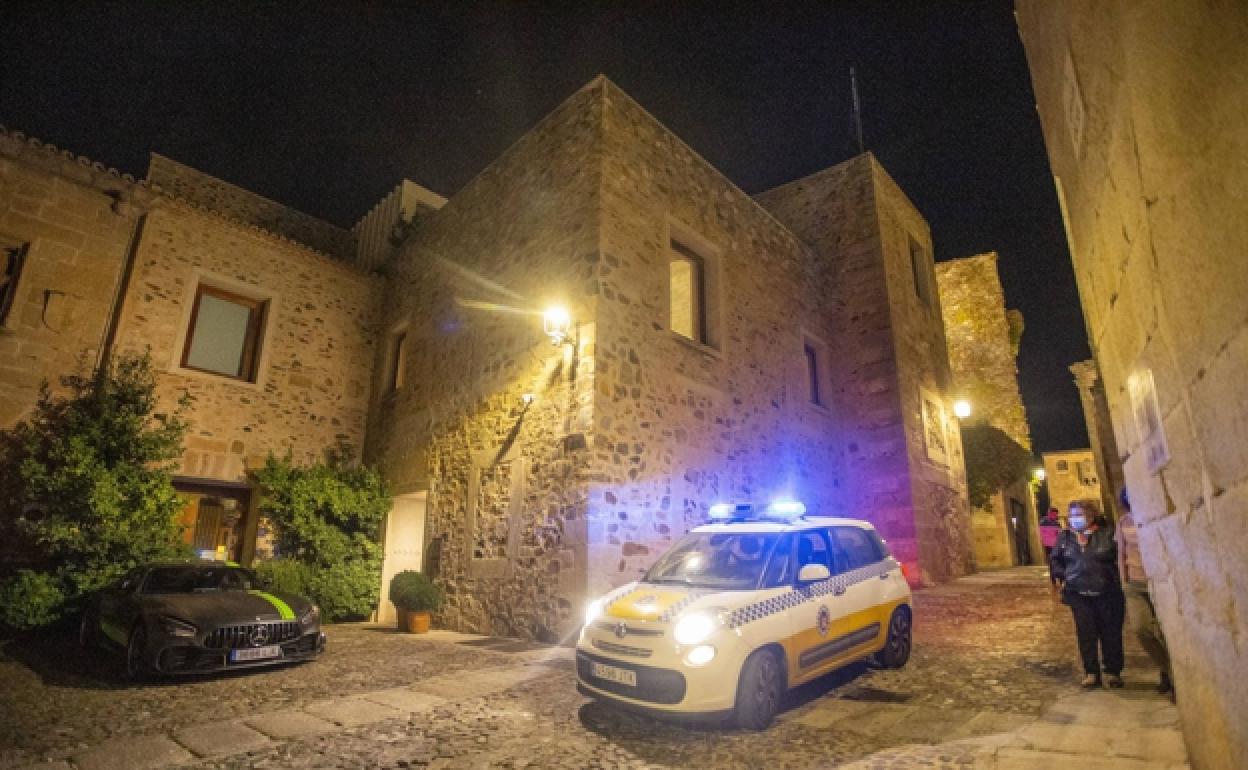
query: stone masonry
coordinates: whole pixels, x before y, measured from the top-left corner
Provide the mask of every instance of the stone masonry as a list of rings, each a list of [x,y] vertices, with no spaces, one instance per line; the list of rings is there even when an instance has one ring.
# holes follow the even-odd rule
[[[1101,488],[1102,509],[1110,514],[1115,520],[1125,512],[1118,499],[1119,491],[1124,488],[1121,457],[1114,435],[1112,421],[1103,385],[1094,360],[1090,359],[1070,365],[1070,369],[1080,396],[1080,400]]]
[[[1248,409],[1243,387],[1248,363],[1248,262],[1243,254],[1248,232],[1242,192],[1248,184],[1248,134],[1242,118],[1248,111],[1248,7],[1241,3],[1176,3],[1157,0],[1094,3],[1017,0],[1017,14],[1067,234],[1091,346],[1102,380],[1135,516],[1139,522],[1142,557],[1174,665],[1178,702],[1193,767],[1208,770],[1248,767],[1248,643]]]
[[[993,252],[941,262],[935,265],[951,366],[958,395],[972,404],[972,415],[961,423],[968,426],[983,425],[998,429],[1026,451],[1031,449],[1030,434],[1017,377],[1017,352],[1022,330],[1022,313],[1006,309],[1004,294],[997,268],[999,257]],[[1034,497],[1029,486],[1029,474],[1024,474],[993,494],[986,505],[971,510],[971,519],[976,561],[979,567],[1002,567],[1023,563],[1024,556],[1037,563],[1042,561]]]

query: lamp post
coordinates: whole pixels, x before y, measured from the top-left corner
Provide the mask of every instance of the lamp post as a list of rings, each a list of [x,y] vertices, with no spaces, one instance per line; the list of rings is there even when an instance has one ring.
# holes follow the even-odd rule
[[[557,347],[563,344],[572,342],[572,319],[567,309],[561,306],[552,306],[543,312],[543,331],[550,338],[552,345]]]
[[[953,410],[956,417],[960,419],[967,419],[972,413],[972,407],[970,402],[966,399],[957,399],[953,405]]]

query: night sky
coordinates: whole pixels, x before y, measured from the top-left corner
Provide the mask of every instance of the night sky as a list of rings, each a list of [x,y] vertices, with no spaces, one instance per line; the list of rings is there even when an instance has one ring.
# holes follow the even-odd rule
[[[997,250],[1008,304],[1026,315],[1019,371],[1036,451],[1086,446],[1087,438],[1068,364],[1090,356],[1023,51],[1009,2],[865,2],[848,3],[536,3],[381,5],[264,3],[8,4],[0,28],[0,123],[122,170],[143,176],[151,150],[343,226],[351,225],[404,176],[449,197],[554,107],[599,73],[604,73],[749,194],[761,191],[845,160],[855,154],[848,73],[851,63],[859,72],[865,142],[930,222],[938,260]]]

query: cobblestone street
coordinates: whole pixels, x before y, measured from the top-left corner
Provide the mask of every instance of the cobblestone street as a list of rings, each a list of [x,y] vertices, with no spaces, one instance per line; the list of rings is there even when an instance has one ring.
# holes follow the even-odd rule
[[[1129,656],[1126,690],[1083,693],[1075,684],[1069,611],[1051,600],[1042,569],[1027,568],[985,574],[917,593],[914,658],[901,672],[856,666],[793,693],[777,724],[761,734],[716,727],[688,727],[625,714],[586,700],[575,692],[570,650],[441,634],[418,638],[363,625],[330,627],[330,652],[317,663],[259,673],[131,686],[85,665],[66,648],[19,649],[10,642],[0,660],[0,767],[108,768],[183,765],[209,767],[501,767],[887,767],[1082,768],[1113,767],[1155,770],[1187,766],[1173,706],[1151,692],[1154,672],[1141,669],[1142,656]],[[1095,727],[1117,724],[1108,737]]]

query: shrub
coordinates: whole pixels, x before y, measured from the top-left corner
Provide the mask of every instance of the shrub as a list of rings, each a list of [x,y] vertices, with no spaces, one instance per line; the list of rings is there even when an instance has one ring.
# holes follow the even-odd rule
[[[443,596],[441,589],[420,572],[409,570],[396,573],[390,582],[389,598],[399,609],[417,612],[428,612],[437,611],[442,604]]]
[[[71,375],[61,379],[66,395],[54,396],[44,382],[32,415],[0,435],[0,522],[0,537],[19,543],[20,558],[45,576],[36,592],[34,577],[19,577],[5,589],[38,604],[5,612],[23,627],[48,623],[84,594],[104,586],[137,564],[186,554],[175,520],[183,503],[172,486],[172,472],[187,425],[180,417],[189,400],[183,396],[173,414],[156,413],[155,377],[148,355],[130,354],[109,361],[91,376]],[[61,600],[53,600],[52,585],[59,586]]]
[[[1001,430],[988,424],[962,426],[962,437],[965,460],[969,500],[972,508],[980,508],[987,504],[992,495],[1003,487],[1029,476],[1032,460],[1030,453]]]
[[[280,558],[256,563],[253,568],[267,589],[278,593],[310,596],[314,569],[310,566],[291,559]]]
[[[261,568],[275,579],[299,582],[303,593],[316,601],[327,619],[338,620],[367,617],[375,608],[382,567],[382,551],[379,543],[381,523],[390,506],[390,497],[377,471],[350,462],[351,448],[342,445],[327,453],[326,462],[308,466],[295,466],[289,458],[279,460],[271,455],[256,476],[264,491],[260,509],[273,523],[276,533],[276,545],[280,560],[300,564],[302,572],[289,564]]]
[[[60,616],[65,597],[59,579],[47,573],[21,569],[17,574],[0,584],[0,624],[17,629],[28,629],[47,625],[55,621]]]

